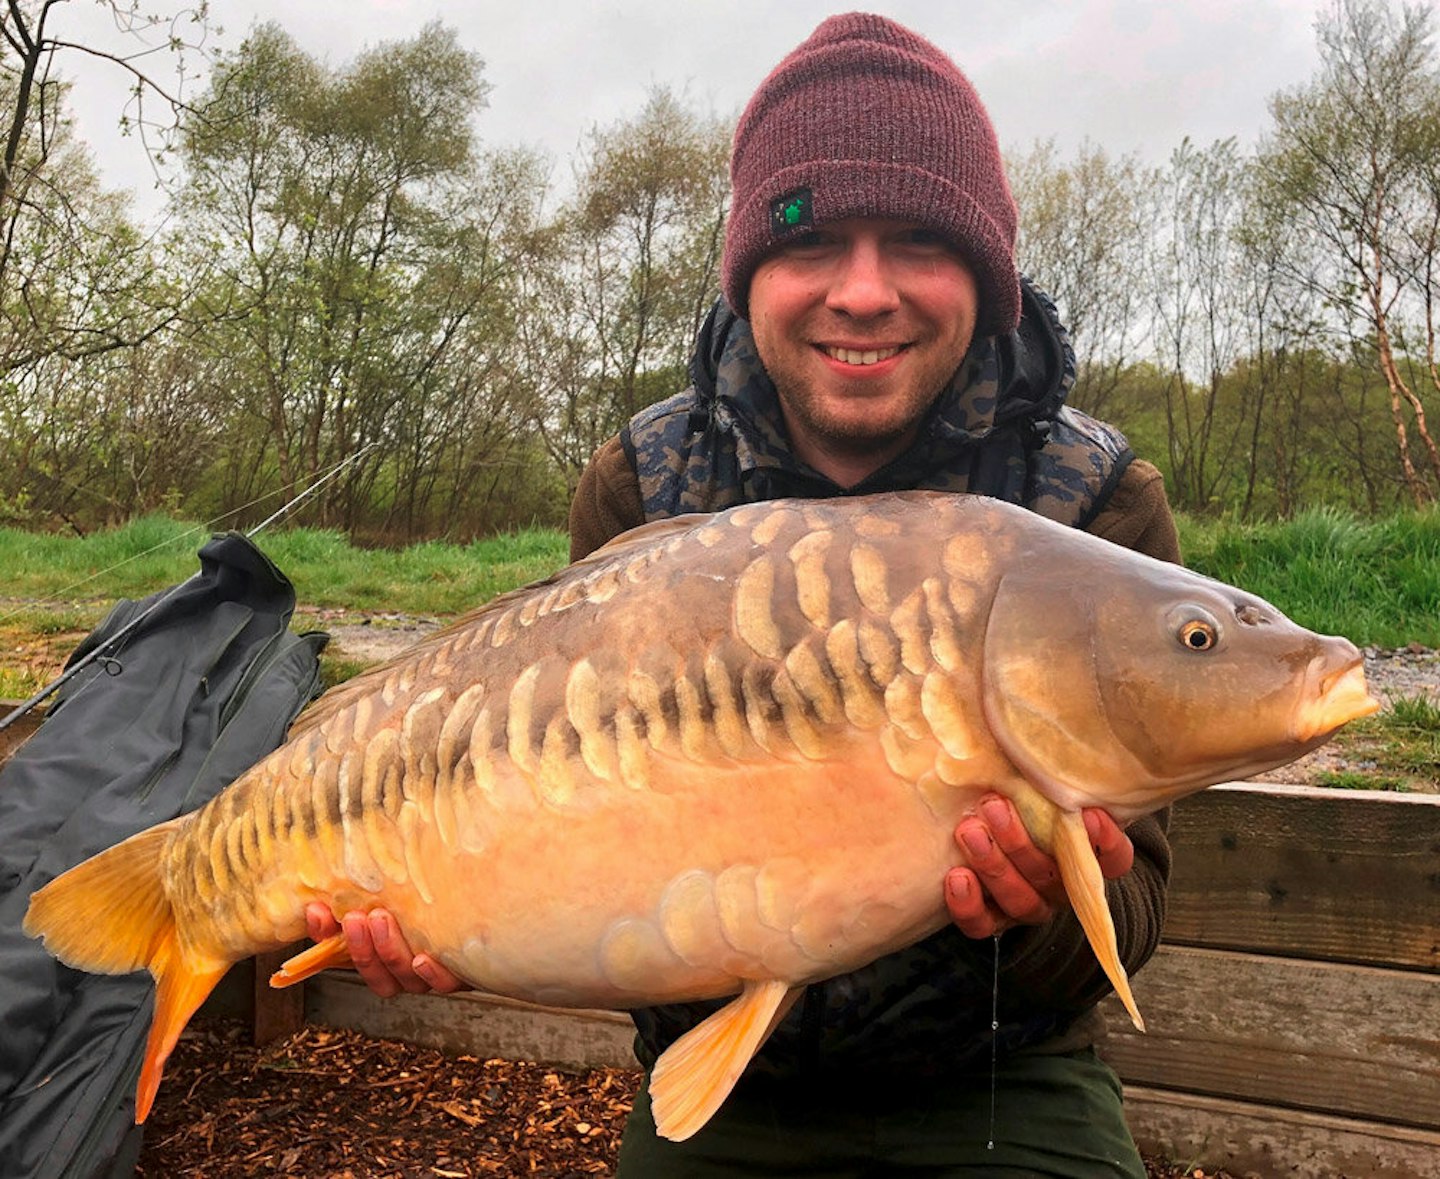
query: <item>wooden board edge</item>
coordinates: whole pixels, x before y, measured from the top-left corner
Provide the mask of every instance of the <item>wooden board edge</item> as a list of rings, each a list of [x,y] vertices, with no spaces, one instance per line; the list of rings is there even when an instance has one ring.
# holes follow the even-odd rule
[[[1440,1131],[1430,1131],[1152,1088],[1125,1086],[1126,1117],[1138,1145],[1148,1153],[1158,1154],[1187,1167],[1223,1168],[1240,1175],[1265,1177],[1285,1175],[1288,1179],[1440,1179]]]
[[[573,1068],[611,1067],[638,1068],[633,1052],[634,1028],[628,1016],[615,1011],[556,1009],[475,992],[462,992],[450,995],[403,995],[391,1000],[378,999],[352,972],[328,971],[306,982],[306,1021],[357,1030],[368,1035],[472,1055],[538,1062]]]

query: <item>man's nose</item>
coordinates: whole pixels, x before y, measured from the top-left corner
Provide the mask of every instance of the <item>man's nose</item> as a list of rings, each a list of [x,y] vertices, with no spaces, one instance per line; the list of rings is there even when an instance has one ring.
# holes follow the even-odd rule
[[[827,296],[827,306],[830,310],[856,318],[870,318],[897,310],[899,305],[898,289],[878,243],[859,241],[852,244],[838,262]]]

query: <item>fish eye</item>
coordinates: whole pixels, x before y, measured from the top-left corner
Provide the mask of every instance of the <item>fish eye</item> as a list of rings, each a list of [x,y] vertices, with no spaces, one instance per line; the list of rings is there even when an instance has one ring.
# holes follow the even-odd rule
[[[1181,626],[1178,635],[1179,641],[1189,650],[1199,652],[1208,651],[1217,644],[1219,637],[1216,627],[1205,619],[1190,619]]]

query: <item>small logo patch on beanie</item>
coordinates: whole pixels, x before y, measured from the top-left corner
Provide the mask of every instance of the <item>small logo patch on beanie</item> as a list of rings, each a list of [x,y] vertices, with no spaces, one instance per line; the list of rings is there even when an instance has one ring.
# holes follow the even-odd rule
[[[776,199],[771,206],[771,230],[773,235],[780,236],[797,228],[813,226],[813,198],[811,189],[805,187],[793,190]]]

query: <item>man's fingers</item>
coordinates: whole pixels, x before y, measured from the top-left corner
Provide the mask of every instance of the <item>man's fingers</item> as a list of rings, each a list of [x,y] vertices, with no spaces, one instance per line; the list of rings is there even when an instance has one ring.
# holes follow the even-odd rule
[[[320,942],[340,931],[341,926],[327,906],[319,902],[311,902],[306,906],[305,911],[307,935],[311,941]]]
[[[947,873],[944,889],[947,907],[953,922],[966,936],[977,939],[992,937],[1000,933],[1011,924],[987,902],[984,890],[972,871],[966,868],[956,868]]]
[[[353,964],[367,986],[377,995],[383,998],[393,997],[403,989],[379,956],[371,934],[371,928],[367,914],[357,911],[344,913],[341,923]]]
[[[415,972],[435,993],[449,993],[471,988],[442,964],[427,954],[421,953],[414,958],[412,965]]]
[[[387,910],[351,911],[338,923],[325,905],[313,901],[305,910],[308,936],[317,942],[343,929],[353,965],[367,986],[380,997],[389,998],[401,992],[420,993],[434,992],[447,993],[470,988],[464,981],[428,954],[414,954],[394,918]]]
[[[1017,866],[997,843],[984,822],[976,818],[962,820],[957,829],[957,837],[967,854],[968,865],[998,912],[1016,923],[1041,924],[1054,916],[1054,907],[1021,872]]]
[[[369,931],[376,955],[393,977],[402,990],[412,993],[425,993],[431,989],[429,983],[415,972],[413,964],[415,956],[394,918],[386,909],[374,909],[368,915]]]
[[[1131,870],[1134,860],[1134,845],[1124,831],[1106,811],[1095,808],[1086,808],[1082,815],[1089,840],[1095,849],[1102,875],[1108,879],[1120,878]]]
[[[1052,858],[1035,847],[1028,832],[1009,801],[998,795],[991,795],[982,800],[979,810],[1000,850],[1034,889],[1053,903],[1058,897],[1061,887],[1057,864]]]

